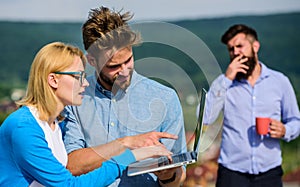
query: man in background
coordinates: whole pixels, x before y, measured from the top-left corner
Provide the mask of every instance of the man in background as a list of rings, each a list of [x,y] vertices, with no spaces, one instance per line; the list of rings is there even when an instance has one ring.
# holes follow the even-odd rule
[[[218,160],[219,166],[216,187],[238,187],[242,186],[253,187],[263,187],[267,186],[278,187],[282,187],[282,177],[283,173],[281,165],[282,161],[280,144],[280,140],[290,141],[298,137],[300,132],[300,116],[296,98],[293,88],[288,78],[281,73],[273,70],[269,68],[258,59],[258,53],[260,45],[256,31],[248,26],[241,24],[231,26],[220,39],[227,47],[231,61],[225,73],[219,76],[212,84],[207,97],[205,119],[205,123],[210,124],[214,121],[221,110],[224,112],[223,128],[220,155]],[[269,117],[271,120],[268,134],[264,136],[257,134],[255,126],[256,124],[255,119],[260,116]]]

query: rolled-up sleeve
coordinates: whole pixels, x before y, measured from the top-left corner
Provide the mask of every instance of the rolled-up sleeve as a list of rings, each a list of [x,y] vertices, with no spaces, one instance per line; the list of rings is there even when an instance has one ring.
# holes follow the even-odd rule
[[[81,128],[72,112],[71,113],[72,108],[70,107],[66,107],[64,111],[65,119],[60,124],[63,134],[63,139],[67,153],[69,153],[75,150],[86,147],[85,139],[83,134],[80,128]]]

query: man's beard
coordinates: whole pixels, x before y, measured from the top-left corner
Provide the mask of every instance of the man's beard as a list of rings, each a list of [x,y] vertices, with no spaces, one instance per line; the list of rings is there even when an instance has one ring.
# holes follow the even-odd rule
[[[252,75],[253,72],[257,62],[257,60],[256,60],[254,52],[252,52],[252,56],[246,57],[248,56],[244,56],[241,58],[245,58],[249,59],[247,61],[242,64],[244,64],[249,67],[246,71],[246,74],[241,72],[239,72],[237,73],[235,78],[239,81],[243,79],[248,79],[248,77]]]
[[[110,91],[115,92],[120,89],[125,90],[128,88],[131,82],[132,74],[133,74],[133,70],[130,70],[129,75],[129,79],[125,82],[121,82],[123,83],[118,82],[118,77],[122,76],[121,75],[113,77],[113,79],[110,79],[101,72],[100,73],[99,75],[101,80],[111,87],[113,89]]]

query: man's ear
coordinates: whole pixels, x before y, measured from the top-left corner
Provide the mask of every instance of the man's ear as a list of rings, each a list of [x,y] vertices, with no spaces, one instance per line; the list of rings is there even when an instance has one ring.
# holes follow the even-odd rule
[[[96,67],[96,59],[92,56],[90,54],[86,54],[86,57],[88,62],[91,66]]]
[[[260,48],[260,44],[259,41],[254,41],[252,45],[253,45],[253,49],[255,53],[259,53],[258,52]]]
[[[51,87],[56,89],[58,86],[58,80],[55,73],[50,73],[47,78],[48,79],[48,83]]]

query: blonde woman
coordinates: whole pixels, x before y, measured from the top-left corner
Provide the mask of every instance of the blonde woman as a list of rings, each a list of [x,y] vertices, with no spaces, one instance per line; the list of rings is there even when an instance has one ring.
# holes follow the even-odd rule
[[[62,139],[62,135],[58,123],[61,118],[60,114],[66,105],[79,105],[81,104],[85,89],[89,85],[85,77],[85,69],[86,60],[83,53],[79,48],[58,42],[54,42],[43,47],[37,54],[32,64],[29,77],[27,92],[24,98],[17,103],[21,107],[5,119],[0,129],[0,186],[103,186],[107,186],[120,176],[128,164],[137,160],[153,156],[164,155],[170,156],[170,152],[161,146],[152,146],[131,150],[127,149],[119,155],[114,157],[103,163],[101,168],[98,168],[87,174],[76,177],[71,174],[65,167],[67,163],[67,154]],[[117,150],[120,144],[115,143]]]

